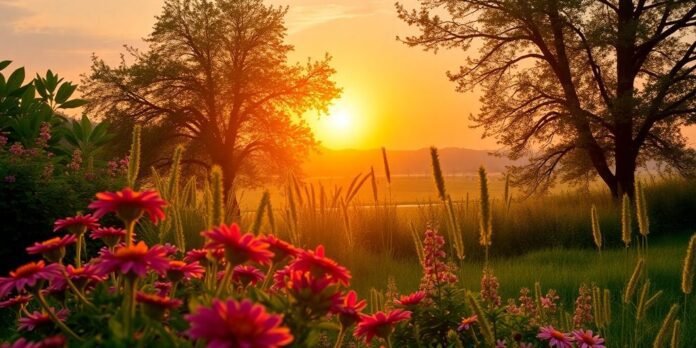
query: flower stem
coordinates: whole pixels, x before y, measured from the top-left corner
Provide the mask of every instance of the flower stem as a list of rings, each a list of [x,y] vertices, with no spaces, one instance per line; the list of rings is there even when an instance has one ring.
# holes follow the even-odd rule
[[[83,234],[78,234],[76,243],[76,248],[75,263],[76,267],[80,268],[81,266],[81,258],[82,248],[83,238]]]
[[[225,271],[223,278],[218,287],[215,293],[214,297],[218,298],[223,294],[223,290],[228,287],[233,271],[233,269],[231,263],[227,263]]]
[[[76,340],[81,342],[84,341],[82,338],[73,331],[64,323],[60,320],[50,307],[40,290],[35,291],[35,295],[39,302],[42,307],[55,324],[66,334]]]
[[[133,330],[133,322],[135,314],[135,302],[136,278],[131,277],[127,275],[124,275],[124,302],[123,306],[124,320],[124,324],[126,335],[128,339],[132,338]]]
[[[345,330],[342,324],[334,347],[335,348],[340,348],[342,344],[345,334]]]
[[[133,219],[135,220],[125,221],[124,221],[126,228],[126,236],[125,240],[126,242],[126,246],[129,247],[132,245],[132,241],[133,239],[132,237],[134,233],[135,225],[137,220]]]
[[[62,272],[68,285],[78,298],[86,305],[91,308],[96,310],[97,309],[84,295],[76,286],[71,280],[69,275],[65,269],[63,267]]]

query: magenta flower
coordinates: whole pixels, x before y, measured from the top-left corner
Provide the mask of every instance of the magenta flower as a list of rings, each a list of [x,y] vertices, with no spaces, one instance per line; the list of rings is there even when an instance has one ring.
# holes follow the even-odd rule
[[[125,237],[127,232],[123,228],[107,227],[101,227],[91,231],[90,237],[95,240],[100,238],[107,246],[112,247],[118,244]]]
[[[268,313],[262,305],[253,303],[247,299],[240,302],[233,300],[222,301],[215,299],[210,307],[200,307],[194,313],[184,316],[190,324],[190,329],[186,332],[192,339],[201,339],[207,342],[209,348],[236,347],[254,347],[275,348],[287,345],[293,341],[293,337],[288,328],[281,325],[283,316]]]
[[[467,317],[462,319],[458,328],[459,331],[465,330],[469,330],[472,326],[474,324],[478,322],[478,317],[477,315],[473,315],[469,317]]]
[[[233,268],[232,280],[245,286],[250,285],[254,285],[264,280],[265,276],[263,272],[256,268],[252,266],[246,265],[238,265]]]
[[[40,341],[28,341],[24,338],[20,338],[12,343],[5,343],[0,346],[0,348],[62,348],[66,347],[67,342],[64,336],[60,335],[56,335],[45,338]]]
[[[29,295],[18,295],[16,296],[8,299],[4,301],[0,302],[0,309],[13,307],[18,305],[22,305],[26,304],[32,300],[33,296]]]
[[[372,315],[363,315],[354,333],[355,337],[363,337],[366,343],[370,344],[375,335],[386,340],[394,330],[395,325],[402,321],[409,320],[411,317],[411,312],[397,309],[387,313],[380,311]]]
[[[234,266],[250,262],[255,262],[261,264],[269,264],[274,256],[269,249],[269,245],[249,233],[242,234],[238,225],[234,224],[228,226],[223,224],[208,231],[204,231],[202,235],[211,240],[204,247],[208,249],[213,249],[224,248],[227,261]]]
[[[141,277],[151,270],[164,276],[169,266],[169,260],[166,256],[168,251],[163,247],[157,244],[150,249],[142,240],[140,242],[131,246],[121,246],[116,248],[113,252],[108,250],[102,250],[96,266],[100,273],[105,274],[118,271],[123,274]]]
[[[584,330],[580,329],[572,332],[572,334],[575,339],[575,341],[579,348],[606,348],[604,339],[597,335],[593,335],[593,330]]]
[[[169,310],[175,309],[181,306],[183,302],[181,300],[164,295],[154,294],[150,294],[142,292],[138,292],[136,295],[136,301],[144,306],[144,312],[151,318],[159,320],[165,317],[165,316]]]
[[[339,320],[343,328],[348,328],[361,320],[361,312],[366,306],[366,300],[357,301],[357,292],[350,290],[337,305],[335,305],[331,308],[331,312],[339,315]]]
[[[40,312],[36,311],[18,319],[18,331],[32,331],[39,327],[53,325],[52,320],[46,312]],[[62,321],[68,318],[68,313],[67,309],[62,309],[59,311],[55,312],[53,308],[50,308],[50,310],[54,311],[57,317]]]
[[[425,297],[425,295],[426,295],[424,291],[417,291],[408,295],[402,295],[398,300],[394,300],[394,303],[401,306],[406,307],[415,306],[419,304]]]
[[[225,250],[222,248],[215,249],[194,249],[187,251],[183,261],[190,263],[198,261],[203,265],[207,265],[208,261],[208,252],[216,261],[224,260],[225,254]]]
[[[198,261],[196,261],[189,263],[183,261],[173,260],[169,262],[169,268],[167,271],[167,277],[173,282],[177,282],[183,279],[188,280],[195,279],[199,279],[203,277],[205,271]]]
[[[259,237],[259,240],[268,244],[269,245],[269,249],[274,255],[273,262],[277,263],[281,262],[287,258],[292,258],[297,256],[300,252],[300,250],[289,243],[282,240],[273,235],[265,235]]]
[[[537,338],[548,341],[549,343],[549,347],[564,348],[572,348],[573,337],[567,334],[557,330],[552,326],[540,327],[540,332],[537,336]]]
[[[87,230],[91,230],[99,228],[98,219],[90,214],[85,215],[78,215],[73,217],[69,217],[62,219],[56,220],[54,224],[54,232],[61,230],[66,229],[73,234],[79,235],[83,233]]]
[[[127,187],[120,191],[116,192],[101,192],[96,194],[97,199],[90,204],[89,208],[95,210],[94,215],[99,218],[110,212],[114,212],[121,219],[125,221],[134,221],[140,218],[143,214],[147,214],[152,222],[155,223],[165,219],[165,214],[163,209],[167,204],[160,196],[158,192],[153,190],[135,191]]]
[[[14,271],[10,272],[9,277],[0,277],[0,298],[4,298],[14,289],[19,293],[23,291],[27,287],[34,287],[40,280],[49,280],[61,276],[61,266],[55,263],[47,265],[43,260],[36,262],[31,262],[19,267]]]
[[[345,267],[341,266],[335,261],[325,256],[324,246],[318,245],[315,251],[307,250],[302,251],[289,265],[289,269],[293,271],[298,271],[309,272],[315,277],[324,277],[333,282],[348,286],[350,282],[351,276],[350,272]]]
[[[48,261],[55,262],[62,260],[65,255],[65,247],[76,242],[77,238],[74,234],[71,234],[60,237],[55,237],[42,242],[37,242],[32,246],[26,248],[27,253],[31,255],[36,254],[42,254]]]

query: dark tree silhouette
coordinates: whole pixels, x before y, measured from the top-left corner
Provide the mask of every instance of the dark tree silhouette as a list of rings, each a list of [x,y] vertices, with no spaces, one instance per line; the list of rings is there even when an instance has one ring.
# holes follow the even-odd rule
[[[224,172],[224,188],[226,192],[242,179],[257,178],[294,169],[315,142],[312,134],[302,117],[310,109],[325,113],[331,101],[341,92],[330,79],[334,72],[330,65],[328,55],[318,62],[310,60],[305,64],[288,64],[287,54],[294,48],[285,43],[286,30],[283,19],[288,9],[264,5],[261,0],[167,0],[151,34],[145,39],[149,47],[144,51],[128,47],[119,66],[111,66],[95,56],[90,74],[85,77],[85,96],[91,101],[87,111],[103,115],[116,125],[143,124],[145,133],[159,143],[143,147],[144,157],[152,160],[149,164],[163,163],[170,155],[166,149],[178,143],[186,143],[188,148],[183,162],[208,167],[214,164],[221,166]]]
[[[439,49],[476,49],[479,53],[470,55],[457,72],[448,72],[448,77],[457,84],[459,91],[467,91],[479,86],[483,91],[481,112],[472,118],[475,126],[484,128],[484,136],[494,136],[511,158],[530,157],[528,164],[511,168],[515,181],[532,191],[548,188],[556,178],[571,182],[595,173],[604,181],[615,197],[633,194],[636,168],[654,160],[685,175],[694,175],[696,156],[693,149],[689,149],[681,132],[682,126],[696,122],[696,41],[696,1],[689,0],[420,0],[420,9],[410,10],[397,3],[398,14],[407,24],[418,27],[420,34],[402,39],[409,45],[435,51]]]

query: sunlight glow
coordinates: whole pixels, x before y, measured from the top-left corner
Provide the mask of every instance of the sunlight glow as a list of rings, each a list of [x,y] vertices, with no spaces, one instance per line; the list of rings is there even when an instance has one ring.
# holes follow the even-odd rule
[[[363,115],[355,102],[342,98],[332,105],[329,109],[328,114],[321,117],[310,122],[315,134],[316,139],[320,141],[322,146],[333,148],[358,148],[362,146],[366,129],[364,122]]]

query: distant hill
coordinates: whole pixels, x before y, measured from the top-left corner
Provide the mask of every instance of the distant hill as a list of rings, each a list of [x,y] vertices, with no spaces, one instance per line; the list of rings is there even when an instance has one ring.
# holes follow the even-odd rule
[[[352,176],[358,173],[368,171],[370,166],[374,166],[375,170],[380,177],[384,175],[383,161],[380,149],[368,150],[334,150],[322,148],[319,153],[311,154],[303,167],[306,175],[313,177],[337,177]],[[441,148],[439,151],[442,169],[445,175],[462,175],[475,173],[480,165],[484,165],[490,173],[504,172],[506,166],[514,163],[506,158],[493,156],[489,151],[460,148]],[[416,150],[387,150],[390,168],[392,175],[432,175],[430,150],[425,148]]]

